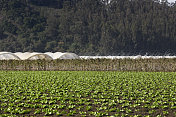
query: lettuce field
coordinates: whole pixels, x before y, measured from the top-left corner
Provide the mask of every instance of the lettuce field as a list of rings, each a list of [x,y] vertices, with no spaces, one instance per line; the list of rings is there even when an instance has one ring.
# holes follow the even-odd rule
[[[75,116],[79,117],[84,116],[93,116],[98,117],[102,116],[121,117],[161,117],[165,116],[168,117],[172,117],[176,116],[176,73],[172,72],[115,72],[81,71],[0,71],[0,116],[68,116]]]

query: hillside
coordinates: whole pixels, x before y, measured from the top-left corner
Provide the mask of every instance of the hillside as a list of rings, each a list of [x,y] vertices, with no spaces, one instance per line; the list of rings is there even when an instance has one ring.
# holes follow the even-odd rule
[[[111,2],[102,0],[0,0],[0,51],[23,52],[28,51],[45,52],[49,51],[54,52],[58,51],[63,52],[73,52],[79,55],[109,55],[130,54],[128,55],[137,54],[154,53],[163,54],[170,53],[174,54],[176,51],[176,4],[171,5],[166,2],[161,3],[157,0],[111,0]]]

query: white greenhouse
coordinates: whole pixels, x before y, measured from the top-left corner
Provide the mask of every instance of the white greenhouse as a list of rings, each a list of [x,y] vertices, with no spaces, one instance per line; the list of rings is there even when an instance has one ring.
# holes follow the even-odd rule
[[[81,58],[77,55],[73,53],[65,53],[57,52],[53,53],[49,52],[44,53],[52,57],[54,60],[59,59],[79,59]]]
[[[0,52],[0,60],[39,60],[37,59],[42,60],[48,60],[65,59],[158,59],[165,58],[172,59],[176,58],[176,56],[143,56],[139,55],[135,56],[79,56],[73,53],[69,53],[65,52],[67,53],[57,52],[54,53],[50,52],[43,53],[33,52],[24,52],[26,53],[18,52],[14,53],[8,52]]]
[[[0,52],[0,60],[20,60],[20,58],[14,54],[10,52]]]
[[[48,52],[44,53],[32,52],[24,52],[26,53],[18,52],[14,53],[8,52],[0,52],[0,60],[49,60],[64,59],[79,59],[81,58],[77,55],[73,53],[68,53],[54,52],[56,53]]]
[[[22,53],[20,52],[16,52],[18,53],[13,53],[21,59],[19,60],[39,60],[37,59],[44,60],[52,60],[52,56],[51,58],[49,55],[41,53],[33,52],[32,53],[28,52]]]

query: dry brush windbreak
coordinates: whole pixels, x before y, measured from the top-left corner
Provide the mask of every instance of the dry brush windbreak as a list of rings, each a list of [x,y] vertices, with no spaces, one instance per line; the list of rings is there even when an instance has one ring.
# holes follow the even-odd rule
[[[162,71],[167,72],[165,71],[171,72],[175,72],[176,70],[176,59],[170,59],[162,58],[160,59],[89,59],[69,60],[54,60],[50,61],[42,60],[27,60],[23,61],[13,60],[4,60],[0,61],[0,70],[4,70],[7,71],[11,70],[18,71],[33,71],[37,70],[44,71],[142,71],[151,72],[151,71],[155,72]]]

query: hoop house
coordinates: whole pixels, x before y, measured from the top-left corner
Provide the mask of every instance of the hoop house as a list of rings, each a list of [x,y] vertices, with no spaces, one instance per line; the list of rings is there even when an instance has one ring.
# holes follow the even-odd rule
[[[50,56],[55,60],[56,59],[79,59],[81,58],[77,55],[73,53],[65,53],[57,52],[53,53],[49,52],[44,53]]]
[[[0,52],[0,60],[20,60],[20,58],[14,54],[10,52]]]
[[[40,59],[41,60],[52,60],[52,56],[51,58],[49,55],[41,53],[33,52],[34,53],[26,52],[24,53],[18,52],[13,54],[17,55],[21,60],[36,60]]]

